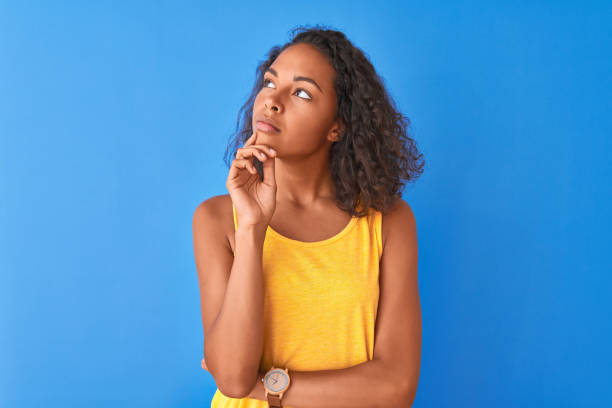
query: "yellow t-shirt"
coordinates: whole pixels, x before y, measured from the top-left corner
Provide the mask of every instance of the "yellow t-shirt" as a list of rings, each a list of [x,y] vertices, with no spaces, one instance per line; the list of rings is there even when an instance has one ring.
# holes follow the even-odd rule
[[[341,232],[325,240],[313,242],[297,241],[284,236],[268,226],[264,241],[262,263],[264,287],[264,337],[263,352],[259,370],[265,372],[273,366],[297,371],[312,371],[347,368],[373,359],[375,326],[379,296],[379,263],[382,252],[382,213],[371,208],[368,215],[360,218],[354,216]],[[249,398],[236,399],[225,396],[217,389],[211,401],[211,408],[268,408],[268,402]],[[234,206],[234,226],[238,226],[237,214]]]

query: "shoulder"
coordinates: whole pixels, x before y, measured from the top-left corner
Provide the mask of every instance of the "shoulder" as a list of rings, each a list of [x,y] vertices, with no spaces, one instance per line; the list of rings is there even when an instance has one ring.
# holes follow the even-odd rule
[[[229,233],[234,230],[234,226],[232,205],[231,196],[227,194],[213,196],[203,201],[195,208],[192,220],[192,224],[194,235],[200,228],[205,228],[210,229],[223,236],[229,247]]]
[[[196,208],[194,212],[194,219],[203,219],[208,220],[210,217],[214,220],[218,220],[220,215],[225,215],[228,213],[232,214],[232,206],[230,194],[225,194],[223,195],[215,195],[201,202]]]
[[[398,197],[388,211],[382,214],[382,229],[381,233],[383,242],[383,253],[387,242],[390,238],[395,240],[400,239],[416,239],[416,219],[413,211],[410,205],[403,198]]]

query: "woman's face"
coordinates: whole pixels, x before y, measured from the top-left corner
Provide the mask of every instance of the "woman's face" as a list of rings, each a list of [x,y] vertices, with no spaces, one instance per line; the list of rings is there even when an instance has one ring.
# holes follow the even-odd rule
[[[308,155],[322,148],[326,143],[330,144],[337,139],[340,129],[336,120],[336,97],[333,83],[335,76],[335,71],[324,56],[313,45],[301,43],[289,47],[282,52],[264,74],[262,87],[256,97],[253,108],[253,128],[258,134],[256,143],[268,145],[276,150],[279,158]],[[262,118],[273,122],[279,130],[278,132],[258,128],[257,122]]]

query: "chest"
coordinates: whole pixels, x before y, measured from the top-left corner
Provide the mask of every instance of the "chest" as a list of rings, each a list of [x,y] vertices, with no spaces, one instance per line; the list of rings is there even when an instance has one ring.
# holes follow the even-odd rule
[[[290,239],[303,242],[314,242],[323,241],[335,236],[340,233],[347,227],[351,220],[351,216],[345,212],[338,209],[334,210],[328,209],[324,211],[299,211],[277,208],[270,222],[269,227],[277,234]],[[224,224],[228,226],[227,237],[233,252],[235,253],[234,225],[233,218]]]

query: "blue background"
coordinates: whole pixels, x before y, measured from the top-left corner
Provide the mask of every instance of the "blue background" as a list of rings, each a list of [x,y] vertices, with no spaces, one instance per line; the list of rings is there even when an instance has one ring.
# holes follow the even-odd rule
[[[419,277],[423,319],[422,365],[415,407],[612,407],[611,374],[612,305],[611,204],[612,6],[603,2],[389,2],[203,2],[4,2],[0,2],[0,405],[4,407],[184,407],[208,407],[215,388],[213,377],[200,367],[203,339],[197,278],[193,257],[191,224],[194,208],[209,196],[226,193],[227,168],[221,159],[238,111],[253,85],[255,67],[271,46],[284,43],[295,25],[321,23],[342,31],[368,55],[404,114],[411,118],[413,134],[427,162],[423,177],[403,191],[417,218],[419,242]]]

